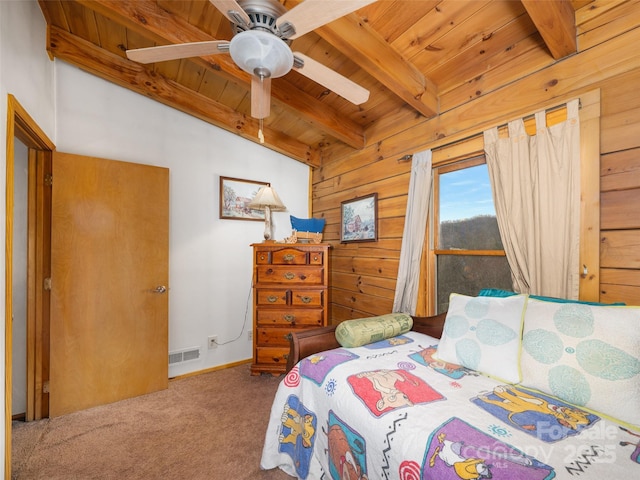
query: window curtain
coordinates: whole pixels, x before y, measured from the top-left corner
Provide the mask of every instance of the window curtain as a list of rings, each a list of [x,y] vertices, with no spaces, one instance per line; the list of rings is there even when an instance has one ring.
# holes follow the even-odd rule
[[[393,308],[393,312],[407,313],[413,315],[416,309],[419,285],[420,269],[420,261],[426,234],[426,227],[432,179],[432,150],[426,150],[413,155],[410,181],[399,265]]]
[[[580,145],[579,106],[577,99],[567,104],[567,120],[551,127],[546,127],[546,112],[535,113],[536,127],[536,136],[528,136],[522,119],[508,123],[508,138],[499,138],[498,129],[494,128],[484,131],[485,155],[491,182],[499,229],[512,275],[514,290],[518,292],[566,298],[578,299],[579,290],[580,171]]]

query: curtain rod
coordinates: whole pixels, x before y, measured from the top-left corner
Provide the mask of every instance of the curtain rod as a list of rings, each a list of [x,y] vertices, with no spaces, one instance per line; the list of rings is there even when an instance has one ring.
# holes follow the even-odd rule
[[[545,114],[549,114],[567,107],[567,102],[566,102],[544,109]],[[483,134],[480,132],[460,140],[454,141],[448,144],[443,145],[436,147],[431,150],[435,151],[441,149],[476,136]],[[407,154],[397,159],[398,163],[411,161],[413,157],[413,154]],[[535,113],[521,117],[523,121],[533,120],[535,117]],[[578,97],[578,108],[582,110],[582,100]],[[507,123],[498,125],[497,129],[498,128],[503,128],[507,126],[508,122]]]
[[[563,109],[566,109],[569,102],[565,102],[554,106],[544,109],[545,115],[551,114]],[[534,120],[537,112],[521,117],[524,122]],[[578,110],[582,109],[582,102],[580,98],[578,98]],[[507,127],[509,122],[497,126],[501,128]]]

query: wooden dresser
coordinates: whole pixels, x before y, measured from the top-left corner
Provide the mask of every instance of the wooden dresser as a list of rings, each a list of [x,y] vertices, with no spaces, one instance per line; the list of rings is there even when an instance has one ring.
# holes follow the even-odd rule
[[[252,245],[253,249],[253,362],[251,366],[251,374],[256,375],[262,373],[280,374],[285,372],[289,350],[289,337],[292,330],[298,331],[328,325],[328,253],[330,245],[325,243],[315,244],[306,244],[260,243]]]

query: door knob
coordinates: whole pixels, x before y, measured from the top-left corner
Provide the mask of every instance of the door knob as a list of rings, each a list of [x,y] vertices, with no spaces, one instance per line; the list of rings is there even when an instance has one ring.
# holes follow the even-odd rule
[[[164,285],[162,285],[157,287],[152,291],[155,293],[163,294],[164,293],[168,290],[167,289]]]

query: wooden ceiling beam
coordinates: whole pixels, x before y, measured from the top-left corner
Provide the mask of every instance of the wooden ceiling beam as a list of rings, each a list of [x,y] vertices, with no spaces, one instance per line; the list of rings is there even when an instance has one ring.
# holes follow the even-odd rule
[[[106,17],[123,24],[129,29],[148,38],[150,33],[155,36],[154,41],[162,43],[180,43],[217,40],[206,33],[182,19],[160,8],[154,0],[138,0],[134,2],[124,2],[120,0],[79,0],[78,3]],[[271,96],[284,106],[329,135],[355,148],[362,148],[365,144],[365,136],[364,127],[342,116],[335,110],[302,90],[284,78],[280,78],[272,83]],[[250,88],[250,75],[238,68],[228,54],[222,54],[191,59],[216,74],[234,82],[240,82]]]
[[[313,31],[367,72],[405,102],[425,117],[430,118],[438,114],[437,86],[428,79],[379,34],[355,13],[340,18]],[[289,9],[300,4],[304,0],[286,0],[285,6]]]
[[[154,100],[181,111],[254,142],[258,143],[259,121],[241,114],[160,75],[149,71],[139,64],[127,60],[115,54],[108,52],[89,42],[54,26],[50,26],[48,30],[47,49],[51,55],[101,78],[146,96]],[[320,152],[313,148],[276,130],[264,127],[264,146],[316,168],[320,165]]]
[[[570,0],[554,0],[550,1],[530,0],[520,0],[543,39],[553,58],[557,60],[577,52],[577,32],[575,18],[575,12]]]

